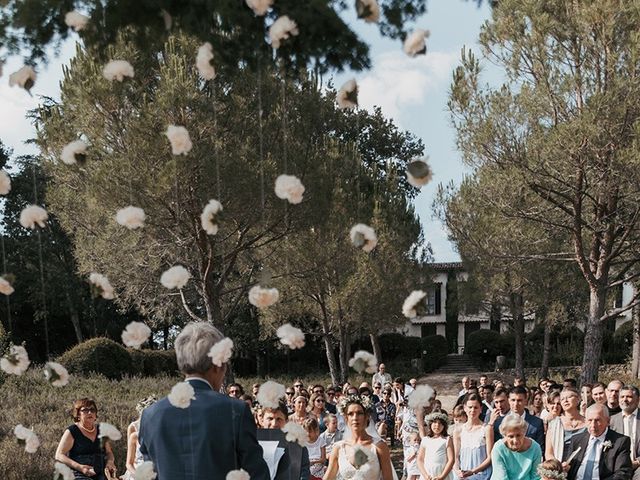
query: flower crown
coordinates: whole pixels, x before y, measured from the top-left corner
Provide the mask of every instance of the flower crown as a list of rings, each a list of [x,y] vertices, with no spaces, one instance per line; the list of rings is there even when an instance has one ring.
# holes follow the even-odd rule
[[[446,425],[450,424],[450,420],[448,415],[444,413],[440,412],[434,412],[424,417],[427,424],[427,425],[434,421],[439,420],[446,424]]]
[[[136,409],[139,414],[141,414],[144,409],[152,405],[157,402],[157,398],[155,395],[151,395],[138,402],[137,406],[136,404]]]
[[[365,412],[365,413],[372,409],[373,405],[371,398],[366,396],[356,395],[350,395],[342,397],[337,406],[339,411],[343,416],[346,415],[346,410],[349,404],[358,404],[362,406]]]
[[[567,476],[565,472],[559,472],[555,470],[546,469],[539,465],[537,471],[542,478],[546,478],[556,480],[566,480]]]

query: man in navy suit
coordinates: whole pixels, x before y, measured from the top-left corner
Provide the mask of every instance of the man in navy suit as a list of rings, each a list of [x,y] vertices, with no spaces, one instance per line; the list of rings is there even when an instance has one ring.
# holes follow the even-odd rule
[[[526,388],[522,386],[517,386],[510,389],[508,397],[509,399],[509,411],[522,417],[527,424],[526,436],[536,441],[540,446],[543,452],[545,448],[545,438],[543,421],[539,418],[529,413],[526,408],[528,393]],[[494,436],[495,442],[503,437],[499,431],[499,427],[504,417],[498,414],[491,417],[494,421],[492,424],[491,419],[488,424],[493,426],[494,430]]]
[[[226,363],[219,367],[213,364],[208,352],[212,346],[224,337],[212,324],[204,322],[189,323],[176,338],[175,347],[178,366],[196,393],[188,408],[179,408],[172,405],[166,397],[144,410],[141,420],[139,436],[140,450],[146,460],[153,461],[158,480],[201,480],[224,479],[231,470],[243,469],[248,472],[252,480],[270,480],[268,468],[263,458],[262,447],[257,443],[255,422],[247,403],[219,393],[226,371]]]

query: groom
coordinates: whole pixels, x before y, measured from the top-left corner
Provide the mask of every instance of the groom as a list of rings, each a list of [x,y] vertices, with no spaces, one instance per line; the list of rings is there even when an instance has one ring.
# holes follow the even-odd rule
[[[174,407],[166,397],[144,410],[141,420],[139,436],[140,450],[146,460],[153,461],[158,480],[197,480],[224,479],[231,470],[245,469],[252,480],[270,480],[268,468],[263,458],[263,452],[256,438],[256,429],[253,417],[246,403],[219,393],[226,371],[226,363],[218,368],[207,355],[211,347],[223,338],[219,331],[208,322],[189,323],[176,338],[175,347],[178,365],[195,391],[195,397],[186,409]]]

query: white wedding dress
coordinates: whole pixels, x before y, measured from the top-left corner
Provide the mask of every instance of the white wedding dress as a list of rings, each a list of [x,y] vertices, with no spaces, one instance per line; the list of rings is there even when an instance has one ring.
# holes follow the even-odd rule
[[[354,453],[348,454],[345,442],[338,442],[341,444],[334,446],[339,448],[338,463],[338,476],[337,478],[345,480],[380,480],[381,476],[380,465],[374,443],[369,447],[371,451],[370,460],[359,468],[356,468],[352,463],[350,459]]]

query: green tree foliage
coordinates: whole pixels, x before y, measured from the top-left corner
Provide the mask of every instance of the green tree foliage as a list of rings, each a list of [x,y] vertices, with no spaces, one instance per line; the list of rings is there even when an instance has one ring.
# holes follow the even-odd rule
[[[504,178],[504,187],[511,190],[511,202],[505,203],[499,211],[502,218],[519,218],[524,225],[545,229],[567,239],[566,243],[542,256],[547,260],[575,262],[589,292],[589,310],[586,328],[582,381],[595,381],[601,356],[604,322],[637,304],[637,297],[619,309],[607,310],[608,291],[623,282],[632,280],[637,273],[639,239],[638,188],[640,171],[636,133],[640,111],[640,92],[637,79],[640,39],[637,34],[640,16],[634,2],[533,2],[525,0],[507,0],[497,3],[492,20],[483,29],[480,40],[487,57],[504,69],[507,82],[498,89],[480,86],[480,64],[468,54],[455,74],[450,105],[460,147],[467,162],[478,170],[488,170],[492,176]]]

